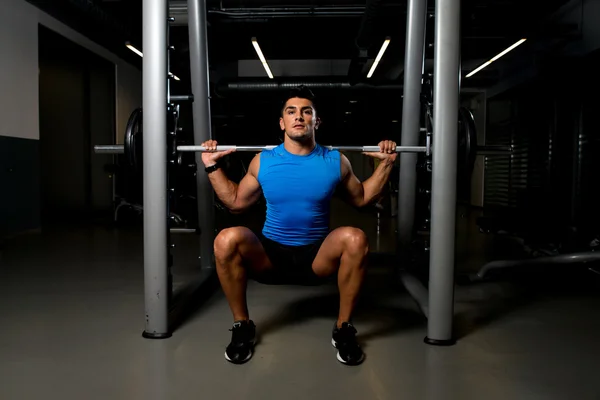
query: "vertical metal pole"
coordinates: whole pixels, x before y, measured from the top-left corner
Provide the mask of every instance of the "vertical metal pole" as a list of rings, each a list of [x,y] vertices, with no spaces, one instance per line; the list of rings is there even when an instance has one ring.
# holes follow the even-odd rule
[[[144,261],[145,301],[146,326],[143,336],[147,338],[164,338],[172,336],[168,329],[167,224],[167,120],[167,13],[168,7],[167,0],[148,0],[143,3],[143,130],[144,134],[143,149],[143,181]]]
[[[425,342],[429,344],[442,345],[454,344],[453,333],[455,240],[456,200],[457,138],[460,86],[460,0],[436,0],[434,75],[434,124],[433,139],[431,243],[430,257],[428,330]]]
[[[188,19],[192,92],[194,97],[193,110],[194,142],[198,145],[211,138],[211,122],[208,57],[206,11],[206,0],[188,0]],[[214,225],[213,190],[209,180],[202,168],[201,153],[196,152],[196,164],[200,167],[197,176],[197,199],[199,226],[201,234],[200,241],[201,268],[213,268],[212,254],[215,230]]]
[[[408,0],[405,58],[404,67],[404,92],[402,116],[402,129],[401,146],[417,146],[420,132],[420,118],[421,112],[420,97],[424,64],[425,31],[427,12],[427,0]],[[398,239],[401,250],[411,243],[414,223],[416,187],[416,165],[418,154],[414,153],[400,153],[400,163],[397,223]]]

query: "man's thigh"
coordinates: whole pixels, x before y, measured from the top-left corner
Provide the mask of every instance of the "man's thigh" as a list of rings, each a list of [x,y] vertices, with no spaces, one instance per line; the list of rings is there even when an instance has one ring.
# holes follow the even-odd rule
[[[222,240],[232,243],[233,242],[237,244],[237,249],[242,259],[244,265],[251,273],[256,274],[269,270],[273,267],[273,265],[260,239],[253,231],[246,227],[233,227],[224,229],[220,232],[219,236],[222,236]]]
[[[312,268],[314,273],[320,277],[328,277],[336,273],[339,269],[341,258],[346,246],[353,243],[353,239],[364,236],[364,232],[358,228],[350,227],[339,227],[330,232],[323,242],[313,261]]]

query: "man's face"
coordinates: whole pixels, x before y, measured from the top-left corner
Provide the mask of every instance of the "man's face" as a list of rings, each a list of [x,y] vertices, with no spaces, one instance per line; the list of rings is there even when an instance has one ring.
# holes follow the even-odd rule
[[[313,137],[315,129],[317,129],[320,122],[310,100],[302,98],[292,98],[287,101],[283,110],[283,114],[280,120],[280,128],[285,131],[288,137],[293,140],[302,141]]]

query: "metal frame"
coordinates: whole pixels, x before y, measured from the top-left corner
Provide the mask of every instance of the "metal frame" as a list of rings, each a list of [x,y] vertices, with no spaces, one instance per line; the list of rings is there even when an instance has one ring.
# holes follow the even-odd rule
[[[206,0],[188,0],[188,23],[192,93],[194,101],[192,105],[194,133],[194,143],[199,144],[211,139],[211,119],[208,58]],[[196,176],[197,190],[197,201],[200,236],[200,260],[202,269],[214,269],[213,252],[213,244],[215,236],[215,210],[213,202],[213,189],[207,175],[199,172]],[[202,166],[201,153],[196,153],[196,165]]]
[[[401,146],[418,146],[420,127],[421,103],[420,98],[424,66],[426,21],[427,15],[427,0],[409,0],[408,5],[407,16],[406,39],[402,112],[402,127]],[[408,247],[412,239],[413,233],[415,203],[417,180],[416,168],[417,154],[400,154],[400,162],[398,192],[397,237],[400,249]]]
[[[188,0],[190,49],[190,65],[192,72],[192,96],[170,96],[168,74],[168,0],[147,0],[143,8],[143,46],[144,50],[143,67],[143,130],[144,134],[143,157],[146,161],[143,171],[144,237],[145,327],[143,336],[147,338],[167,338],[171,336],[169,324],[169,302],[168,239],[167,158],[167,102],[193,100],[194,141],[201,143],[211,138],[210,102],[207,52],[206,15],[205,0]],[[214,213],[210,183],[205,174],[197,174],[197,195],[200,237],[201,268],[214,269],[212,253],[214,234]],[[96,145],[96,153],[123,152],[118,146],[103,149]],[[197,154],[196,163],[201,166],[201,155]]]
[[[171,336],[168,324],[168,286],[167,217],[168,213],[167,198],[167,144],[166,140],[168,85],[167,52],[168,0],[149,0],[144,3],[143,12],[143,47],[144,51],[143,68],[143,127],[144,134],[143,157],[147,161],[143,169],[143,201],[144,209],[143,218],[144,230],[143,235],[145,298],[145,329],[142,335],[147,338],[165,338]]]
[[[460,88],[460,0],[436,0],[435,32],[433,124],[434,146],[433,155],[429,279],[428,289],[405,269],[400,272],[401,281],[428,320],[426,343],[433,345],[452,345],[456,342],[453,333],[455,246],[457,154],[458,117]],[[424,20],[422,0],[408,0],[408,11],[407,38],[403,115],[403,121],[402,144],[411,144],[418,132],[414,119],[421,113],[413,111],[421,103],[416,94],[420,87],[422,57]],[[414,221],[415,169],[414,155],[402,154],[399,191],[398,227],[399,243],[402,248],[410,243]]]
[[[449,345],[456,343],[453,334],[455,242],[456,208],[457,135],[460,88],[460,0],[436,0],[436,9],[434,53],[434,121],[433,126],[435,149],[433,153],[431,215],[431,237],[429,287],[429,312],[426,344]]]
[[[452,329],[454,293],[454,268],[457,126],[460,86],[459,32],[460,28],[460,0],[436,0],[434,87],[434,118],[435,150],[433,154],[432,211],[429,290],[418,295],[423,301],[428,296],[425,308],[428,319],[426,343],[442,345],[453,344]],[[143,117],[144,135],[143,158],[150,161],[145,163],[143,173],[144,231],[145,330],[143,336],[149,338],[165,338],[171,336],[168,318],[167,184],[166,108],[169,99],[168,88],[167,48],[168,28],[168,0],[149,0],[144,2],[143,15],[144,58],[143,63]],[[194,136],[196,144],[211,138],[211,121],[208,70],[205,0],[188,0],[191,74],[192,79]],[[421,0],[410,0],[408,4],[409,15],[405,86],[404,114],[402,145],[414,146],[419,128],[413,117],[420,113],[411,111],[420,103],[414,94],[419,92],[423,63],[425,2]],[[197,174],[197,193],[200,230],[201,268],[213,268],[212,247],[215,232],[212,190],[206,174]],[[414,178],[407,174],[400,177],[400,189],[408,191],[402,201],[402,236],[406,238],[406,231],[414,204]],[[414,155],[402,155],[402,165],[414,170]],[[201,166],[201,153],[195,148],[196,162]]]

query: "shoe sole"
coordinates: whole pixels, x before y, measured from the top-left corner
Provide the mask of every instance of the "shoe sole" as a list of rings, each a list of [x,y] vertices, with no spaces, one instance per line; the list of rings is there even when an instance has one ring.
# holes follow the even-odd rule
[[[337,357],[338,361],[346,365],[357,365],[363,362],[365,358],[365,354],[363,353],[360,359],[354,363],[351,364],[343,360],[340,355],[339,350],[337,353]],[[337,349],[338,348],[337,343],[333,338],[332,338],[331,342],[333,347]]]

